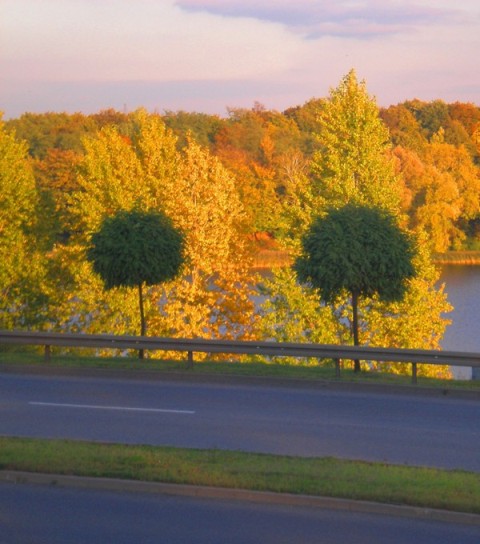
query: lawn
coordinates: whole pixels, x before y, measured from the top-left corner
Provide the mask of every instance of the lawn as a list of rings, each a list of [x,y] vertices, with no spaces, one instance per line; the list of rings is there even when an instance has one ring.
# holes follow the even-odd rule
[[[300,458],[287,456],[214,450],[187,449],[168,447],[138,446],[73,441],[0,437],[0,469],[82,476],[98,477],[232,488],[363,500],[400,505],[406,505],[480,514],[480,475],[464,471],[404,466],[330,458]]]

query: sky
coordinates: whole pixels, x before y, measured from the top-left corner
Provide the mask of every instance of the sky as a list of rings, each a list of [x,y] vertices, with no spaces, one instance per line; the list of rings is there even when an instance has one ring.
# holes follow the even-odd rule
[[[144,106],[148,111],[191,111],[225,116],[228,108],[251,108],[257,101],[269,109],[281,111],[327,95],[352,68],[381,107],[413,99],[470,102],[480,105],[480,0],[112,0],[0,0],[0,108],[6,119],[18,117],[25,112],[43,113],[48,111],[93,113],[110,108],[128,112]]]

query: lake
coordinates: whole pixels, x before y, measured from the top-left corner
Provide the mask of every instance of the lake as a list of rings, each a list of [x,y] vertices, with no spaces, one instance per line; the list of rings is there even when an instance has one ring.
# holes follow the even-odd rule
[[[479,317],[480,301],[480,266],[470,265],[442,265],[441,281],[445,283],[449,301],[455,308],[448,316],[453,322],[447,329],[441,344],[442,348],[449,351],[459,351],[480,353],[480,321]],[[455,372],[455,376],[464,379],[470,379],[472,375],[471,368],[466,369],[459,369],[459,372]]]

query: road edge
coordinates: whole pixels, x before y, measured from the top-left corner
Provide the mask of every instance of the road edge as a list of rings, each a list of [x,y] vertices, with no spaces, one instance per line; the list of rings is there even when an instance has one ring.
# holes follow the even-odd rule
[[[300,495],[239,489],[164,483],[117,479],[73,476],[69,475],[39,473],[5,470],[0,470],[0,483],[39,485],[66,488],[100,490],[121,493],[144,493],[215,499],[235,500],[267,504],[316,508],[382,515],[480,526],[480,515],[475,514],[442,510],[424,507],[378,503],[367,501],[318,496]]]
[[[43,365],[20,365],[4,363],[0,363],[0,373],[9,374],[91,378],[101,378],[161,381],[223,385],[238,385],[268,387],[285,387],[366,393],[390,394],[471,400],[480,400],[480,390],[472,390],[443,387],[429,387],[414,385],[383,384],[334,380],[328,380],[264,376],[242,376],[238,375],[201,373],[197,374],[188,372],[162,371],[147,369],[84,368],[74,367],[62,367]]]

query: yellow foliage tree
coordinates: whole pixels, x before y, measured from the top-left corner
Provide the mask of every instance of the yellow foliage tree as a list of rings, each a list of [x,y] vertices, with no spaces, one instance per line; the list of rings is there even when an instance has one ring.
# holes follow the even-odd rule
[[[206,151],[191,141],[181,154],[176,148],[176,138],[165,126],[160,117],[139,110],[134,116],[128,134],[121,134],[116,128],[106,127],[96,137],[85,141],[85,158],[80,166],[76,189],[71,198],[75,234],[69,244],[57,248],[57,257],[72,279],[72,287],[61,311],[64,326],[91,332],[107,331],[122,334],[135,334],[139,327],[135,295],[122,287],[105,292],[99,279],[85,260],[85,250],[91,234],[96,231],[104,218],[125,209],[158,210],[166,213],[185,234],[185,276],[168,284],[151,287],[146,295],[145,310],[149,333],[153,335],[242,337],[249,334],[253,303],[248,293],[250,262],[242,231],[244,215],[232,175]]]
[[[405,158],[405,172],[411,172],[411,179],[402,179],[403,170],[395,172],[395,164],[386,128],[381,122],[376,104],[367,94],[364,82],[359,83],[353,70],[340,83],[337,89],[332,90],[329,100],[318,110],[319,124],[317,138],[321,148],[313,156],[312,165],[313,175],[309,178],[298,174],[286,187],[288,199],[297,210],[284,214],[292,232],[301,233],[315,215],[324,214],[326,205],[340,208],[352,202],[386,208],[404,223],[401,206],[409,206],[417,194],[418,174],[423,172],[424,164],[413,152]],[[422,249],[415,261],[417,276],[409,281],[408,289],[403,302],[385,303],[375,298],[364,300],[359,309],[360,331],[360,344],[366,344],[387,347],[438,348],[438,343],[448,323],[443,314],[451,309],[442,288],[437,289],[438,271],[431,264],[428,247],[423,240]],[[345,335],[345,325],[353,322],[352,304],[346,292],[332,303],[330,314],[323,308],[319,311],[315,334],[324,329],[333,332],[335,343],[352,342]],[[288,288],[287,277],[277,274],[274,285],[268,284],[272,294],[267,306],[285,313],[285,304],[298,305],[298,301],[273,296],[274,291],[283,292]],[[331,326],[331,315],[337,320],[337,328]],[[281,338],[280,331],[273,329],[274,337]],[[426,372],[436,374],[438,369],[427,368]],[[400,371],[394,364],[391,370]],[[442,368],[442,372],[448,373],[448,369]]]
[[[14,328],[42,324],[46,308],[48,291],[45,284],[45,270],[40,237],[38,235],[38,216],[39,198],[30,162],[27,157],[27,147],[25,143],[17,140],[13,132],[7,131],[0,115],[0,328]]]
[[[252,259],[246,244],[245,227],[245,213],[237,192],[233,176],[219,161],[191,140],[184,151],[177,178],[163,185],[165,209],[178,227],[186,233],[187,279],[181,282],[176,282],[166,289],[160,314],[155,317],[153,327],[168,334],[196,337],[207,337],[244,338],[249,336],[253,322],[252,279],[251,273]]]
[[[454,309],[447,301],[443,283],[437,288],[431,287],[438,283],[439,273],[431,261],[429,249],[424,236],[420,236],[419,241],[418,252],[414,260],[414,267],[422,273],[409,281],[409,288],[403,300],[399,302],[384,303],[376,298],[362,301],[360,311],[368,318],[368,326],[361,331],[361,343],[375,347],[388,347],[412,349],[440,349],[440,343],[446,328],[451,322],[443,316]],[[448,366],[440,365],[419,365],[418,371],[420,375],[442,378],[448,378],[452,376]],[[410,374],[410,369],[404,363],[375,363],[371,366],[375,369],[387,369],[399,374]]]
[[[458,147],[442,142],[440,134],[430,143],[425,145],[421,156],[413,151],[398,146],[393,152],[398,161],[398,170],[403,179],[403,208],[409,217],[409,227],[418,232],[425,232],[428,236],[431,251],[442,253],[452,248],[458,248],[466,236],[461,223],[476,217],[480,210],[480,177],[465,147]]]

